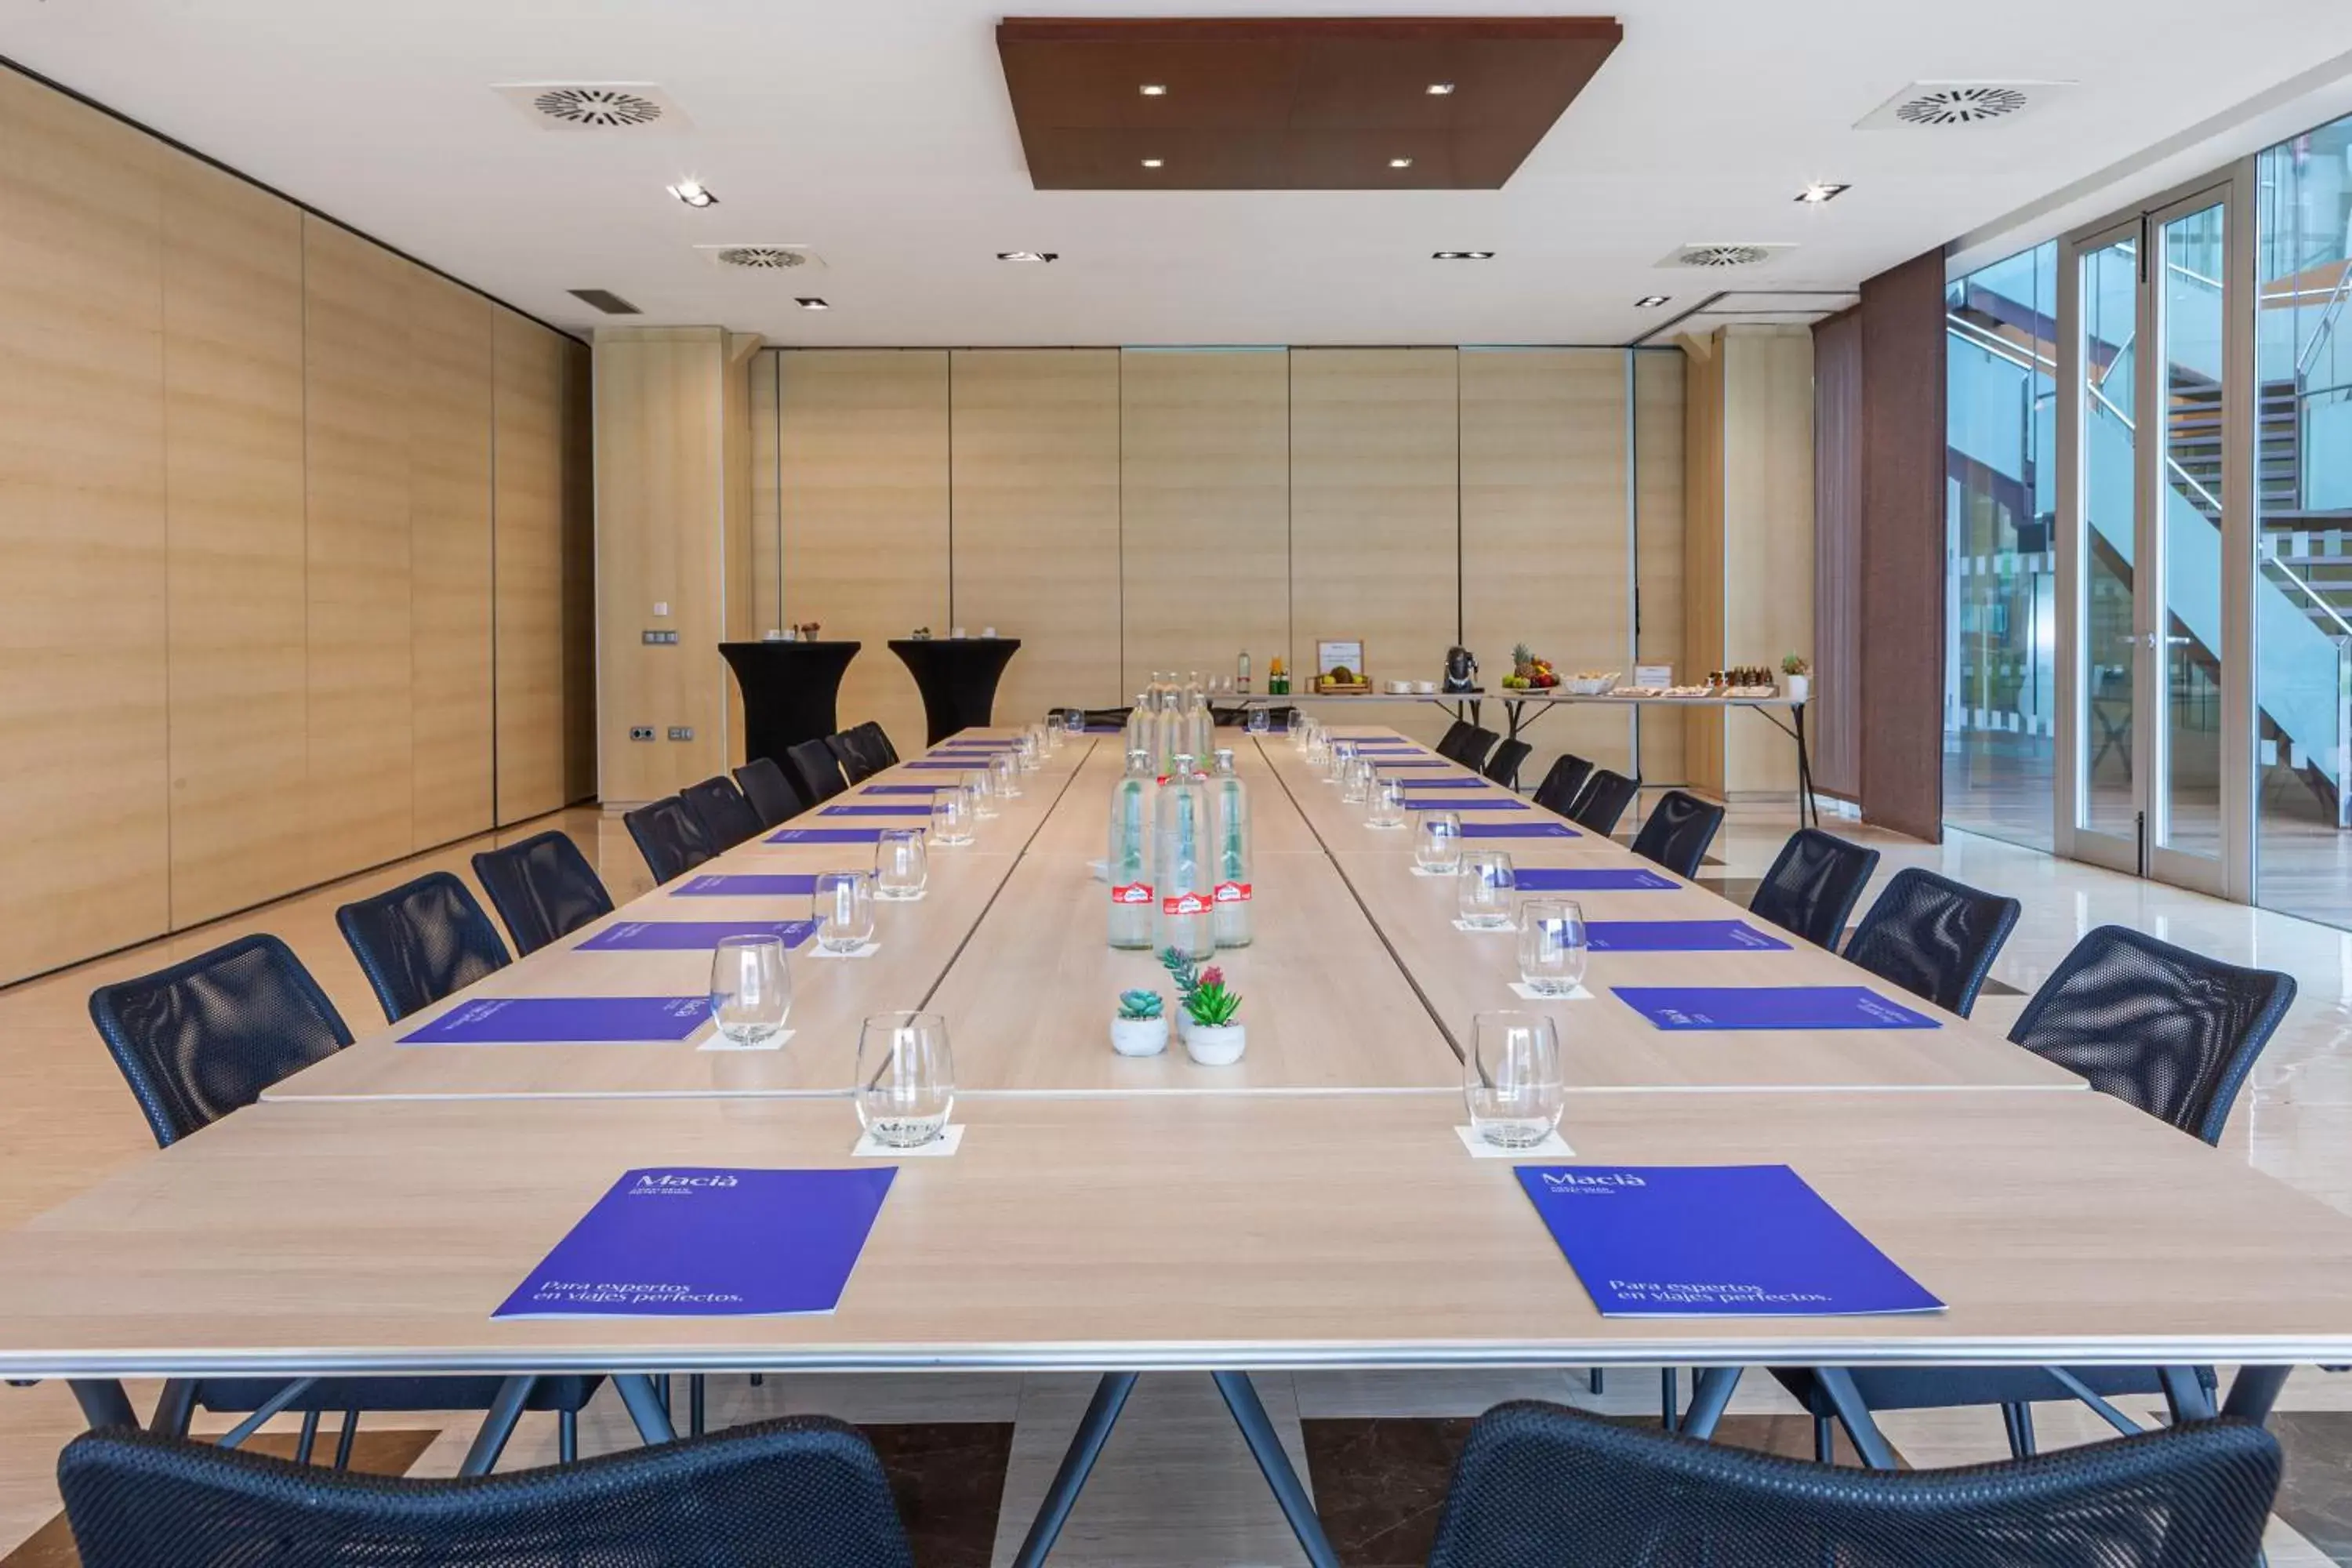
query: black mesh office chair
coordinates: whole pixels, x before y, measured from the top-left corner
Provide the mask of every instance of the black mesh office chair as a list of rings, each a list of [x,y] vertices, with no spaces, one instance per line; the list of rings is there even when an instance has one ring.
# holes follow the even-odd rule
[[[1567,816],[1575,804],[1594,767],[1590,761],[1570,753],[1563,753],[1553,763],[1532,795],[1535,804],[1558,815]]]
[[[139,1103],[159,1147],[167,1147],[255,1101],[268,1087],[351,1044],[352,1036],[326,995],[285,942],[255,933],[146,976],[101,987],[89,997],[90,1016]],[[241,1413],[273,1405],[303,1417],[299,1453],[307,1458],[321,1413],[343,1412],[336,1464],[347,1463],[358,1413],[364,1410],[488,1410],[504,1381],[498,1377],[400,1377],[299,1379],[239,1378],[168,1381],[154,1422],[163,1432],[184,1434],[194,1408]],[[541,1378],[533,1389],[529,1409],[558,1409],[566,1452],[576,1439],[576,1413],[593,1393],[599,1378]]]
[[[390,1022],[395,1022],[509,964],[509,954],[489,918],[462,882],[448,872],[432,872],[379,895],[339,907],[335,920]]]
[[[761,818],[733,781],[722,773],[691,785],[681,792],[681,797],[696,818],[716,851],[723,851],[744,842],[761,832]]]
[[[624,822],[657,884],[666,883],[711,858],[716,851],[698,819],[679,796],[668,796],[624,814]]]
[[[1752,913],[1833,952],[1843,937],[1847,918],[1880,859],[1879,852],[1839,838],[1815,828],[1802,828],[1790,838],[1759,885],[1749,905]]]
[[[2093,1086],[2210,1143],[2217,1142],[2242,1081],[2286,1013],[2297,991],[2292,976],[2224,963],[2126,928],[2106,925],[2085,935],[2030,1001],[2009,1035],[2011,1041],[2083,1075]],[[2136,1424],[2105,1402],[2119,1394],[2164,1394],[2178,1417],[2202,1415],[2216,1382],[2210,1368],[2172,1369],[2172,1383],[2152,1367],[1853,1369],[1855,1394],[1865,1411],[2000,1405],[2013,1453],[2032,1450],[2032,1402],[2080,1398],[2120,1431],[2137,1430]],[[1775,1369],[1774,1375],[1812,1411],[1821,1447],[1836,1410],[1829,1390],[1813,1373]],[[2195,1387],[2182,1380],[2193,1369]]]
[[[1451,759],[1475,773],[1481,769],[1489,754],[1502,739],[1498,733],[1481,726],[1474,726],[1468,737],[1460,742]]]
[[[2020,918],[2020,901],[1986,893],[1925,869],[1907,868],[1898,871],[1856,928],[1843,954],[1851,962],[1962,1017],[1969,1016],[1995,959]]]
[[[1725,817],[1724,808],[1679,790],[1669,790],[1653,809],[1633,844],[1633,852],[1686,879],[1695,877]]]
[[[865,750],[876,772],[895,765],[900,759],[885,729],[877,721],[869,720],[855,726],[849,732]],[[1124,723],[1125,711],[1120,710],[1113,722]]]
[[[1475,733],[1477,728],[1466,720],[1455,719],[1433,748],[1439,755],[1458,763],[1462,761],[1462,750]]]
[[[85,1435],[66,1447],[58,1460],[58,1480],[84,1568],[148,1568],[198,1561],[220,1568],[299,1563],[303,1568],[383,1568],[392,1563],[473,1568],[548,1563],[602,1568],[911,1568],[912,1560],[884,1469],[870,1446],[852,1426],[804,1416],[577,1463],[482,1479],[420,1480],[331,1472],[125,1430]]]
[[[750,806],[757,815],[763,828],[773,828],[799,814],[807,805],[794,784],[772,759],[760,756],[735,770],[735,776]]]
[[[1801,1563],[1872,1568],[2235,1568],[2253,1563],[2282,1470],[2278,1444],[2257,1426],[2212,1421],[2017,1462],[1910,1473],[1832,1468],[1614,1424],[1558,1406],[1515,1402],[1488,1412],[1471,1431],[1445,1500],[1428,1568],[1791,1568]]]
[[[476,854],[471,859],[477,877],[506,925],[518,956],[530,953],[614,910],[614,901],[583,853],[568,834],[551,829],[513,844]]]
[[[1592,773],[1566,815],[1577,824],[1603,837],[1614,832],[1626,809],[1631,805],[1640,788],[1638,781],[1607,769],[1598,769]]]
[[[843,793],[848,785],[836,755],[824,738],[795,742],[787,748],[786,758],[803,787],[803,792],[813,804],[824,801]]]
[[[880,766],[872,762],[866,747],[860,739],[850,732],[843,731],[824,738],[827,746],[832,752],[848,783],[855,785],[880,770]]]
[[[1502,740],[1486,763],[1483,772],[1486,780],[1502,784],[1516,791],[1518,787],[1518,770],[1533,749],[1529,743],[1515,739]]]

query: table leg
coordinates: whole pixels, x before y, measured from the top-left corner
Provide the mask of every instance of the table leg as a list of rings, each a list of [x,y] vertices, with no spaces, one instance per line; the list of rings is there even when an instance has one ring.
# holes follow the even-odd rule
[[[1312,1500],[1290,1462],[1246,1372],[1217,1372],[1212,1375],[1313,1568],[1339,1568],[1339,1561],[1327,1539]]]
[[[1013,1563],[1015,1568],[1042,1568],[1138,1379],[1135,1373],[1107,1373],[1101,1379]]]
[[[1897,1468],[1895,1455],[1863,1401],[1850,1372],[1842,1368],[1816,1368],[1816,1378],[1865,1464],[1874,1469],[1893,1469]]]
[[[2250,1421],[2259,1425],[2266,1422],[2276,1398],[2293,1368],[2289,1366],[2242,1366],[2232,1382],[2221,1414],[2226,1417]]]
[[[139,1425],[120,1381],[112,1379],[69,1379],[69,1386],[89,1426],[94,1430],[113,1427],[131,1427]]]
[[[458,1470],[459,1476],[473,1477],[489,1475],[513,1431],[537,1380],[534,1376],[509,1376],[502,1384],[482,1422]]]
[[[2211,1419],[2216,1414],[2211,1398],[2193,1366],[2165,1366],[2158,1369],[2160,1381],[2165,1391],[2171,1416],[2175,1423]]]
[[[1744,1371],[1738,1366],[1703,1368],[1695,1371],[1693,1401],[1678,1426],[1682,1435],[1704,1441],[1711,1439]]]
[[[650,1375],[642,1373],[614,1374],[612,1380],[644,1442],[650,1446],[674,1441],[676,1435],[667,1404],[658,1396]]]
[[[1800,826],[1819,826],[1818,806],[1813,793],[1806,725],[1807,704],[1798,702],[1791,709],[1797,753],[1800,795]]]

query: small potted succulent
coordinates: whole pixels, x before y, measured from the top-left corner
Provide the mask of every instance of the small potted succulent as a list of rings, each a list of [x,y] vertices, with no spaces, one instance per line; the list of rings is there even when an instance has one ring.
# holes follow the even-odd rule
[[[1780,661],[1783,694],[1791,703],[1806,703],[1809,700],[1811,663],[1801,654],[1790,653]]]
[[[1159,992],[1131,988],[1119,994],[1118,1011],[1110,1024],[1110,1041],[1116,1053],[1125,1057],[1150,1057],[1165,1050],[1168,1037],[1168,1021],[1163,1012],[1163,1000]]]
[[[1212,965],[1199,973],[1199,983],[1183,1000],[1191,1028],[1182,1036],[1188,1055],[1199,1065],[1216,1067],[1232,1065],[1241,1060],[1245,1049],[1245,1026],[1235,1020],[1242,997],[1228,988],[1221,968]]]

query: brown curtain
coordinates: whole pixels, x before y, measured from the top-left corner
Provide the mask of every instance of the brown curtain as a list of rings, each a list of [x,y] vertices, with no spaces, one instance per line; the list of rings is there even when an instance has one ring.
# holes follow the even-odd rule
[[[1814,325],[1815,529],[1812,660],[1815,668],[1808,712],[1813,784],[1817,792],[1853,802],[1861,797],[1860,739],[1862,687],[1861,578],[1864,381],[1862,317],[1856,307]]]

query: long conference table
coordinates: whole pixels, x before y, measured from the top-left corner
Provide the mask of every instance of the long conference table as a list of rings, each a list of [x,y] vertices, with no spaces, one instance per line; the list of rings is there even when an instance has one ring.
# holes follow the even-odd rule
[[[1248,1054],[1229,1068],[1113,1054],[1107,1027],[1119,989],[1166,984],[1151,954],[1108,948],[1100,858],[1119,742],[1073,736],[966,847],[934,847],[924,900],[884,907],[871,958],[793,958],[793,1038],[779,1051],[709,1051],[709,1025],[676,1044],[401,1045],[422,1013],[283,1081],[249,1107],[0,1237],[0,1378],[69,1378],[94,1424],[131,1419],[121,1377],[495,1372],[509,1379],[468,1463],[491,1463],[535,1374],[609,1373],[648,1442],[673,1433],[656,1375],[711,1371],[1091,1370],[1103,1377],[1017,1562],[1043,1562],[1140,1372],[1211,1372],[1312,1563],[1337,1561],[1243,1368],[1689,1365],[1700,1369],[1685,1429],[1710,1435],[1745,1366],[2237,1364],[2224,1409],[2260,1420],[2292,1364],[2352,1361],[2352,1220],[2109,1097],[1978,1026],[1890,989],[1825,951],[1592,953],[1585,999],[1520,1002],[1513,938],[1455,930],[1451,882],[1413,874],[1411,833],[1371,828],[1281,735],[1229,737],[1252,793],[1255,942],[1218,958],[1244,1003]],[[1788,1164],[1948,1309],[1877,1317],[1603,1319],[1520,1192],[1511,1163],[1464,1152],[1460,1050],[1475,1011],[1513,1006],[1557,1016],[1573,1087],[1560,1131],[1580,1161]],[[859,1129],[849,1094],[860,1018],[901,1007],[943,1015],[955,1058],[962,1143],[951,1157],[906,1159],[835,1312],[795,1317],[492,1320],[491,1311],[625,1169],[656,1165],[847,1166]],[[453,997],[699,994],[708,952],[583,948],[619,922],[798,918],[809,900],[702,879],[792,876],[869,863],[863,843],[771,841],[765,834]],[[1938,1026],[1820,1032],[1659,1030],[1608,993],[1617,984],[1870,984]],[[1390,763],[1434,797],[1478,796],[1465,820],[1538,834],[1494,840],[1521,867],[1633,869],[1646,862],[1383,731]],[[920,824],[971,731],[788,824],[798,830]],[[1665,876],[1660,887],[1577,895],[1592,919],[1737,919],[1742,912],[1695,883]]]

